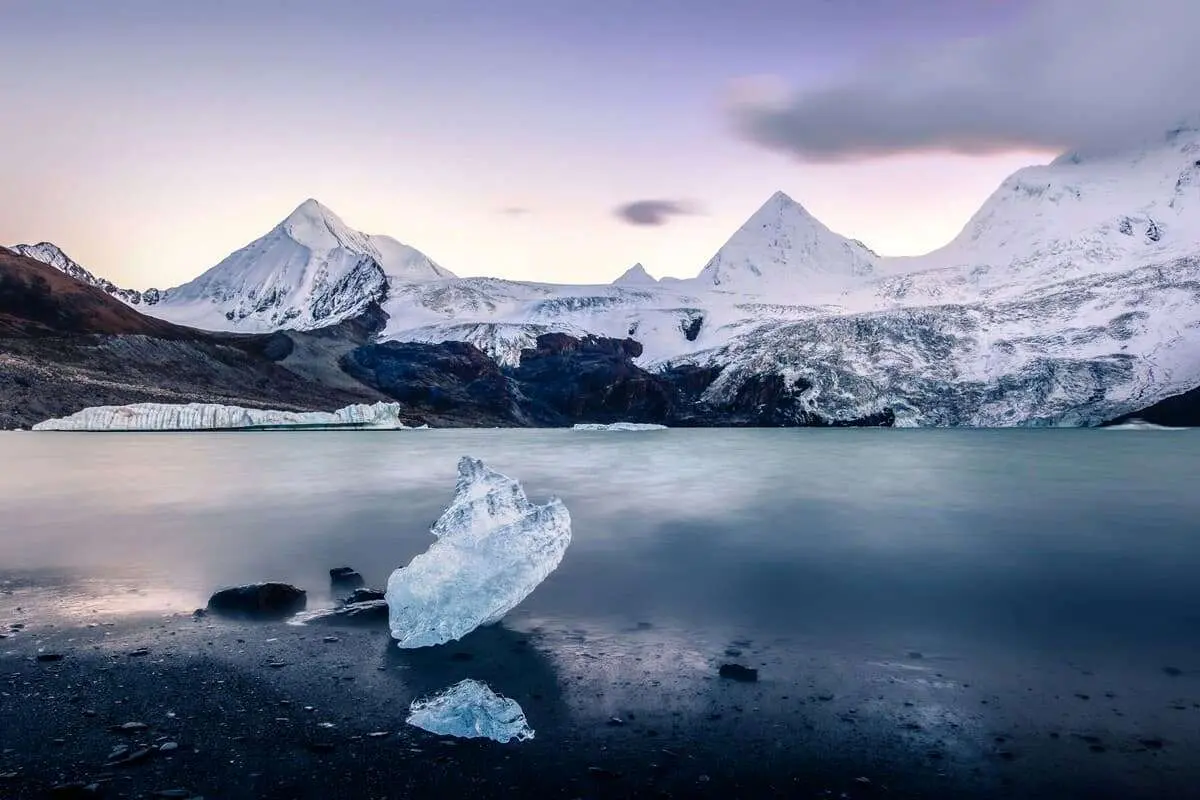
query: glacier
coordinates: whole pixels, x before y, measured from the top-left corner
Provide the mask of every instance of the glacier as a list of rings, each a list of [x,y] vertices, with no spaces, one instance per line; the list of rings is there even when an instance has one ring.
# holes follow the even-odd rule
[[[355,404],[330,412],[298,412],[254,409],[217,404],[196,403],[182,404],[142,403],[128,405],[89,407],[66,417],[47,420],[33,426],[33,431],[158,431],[337,428],[409,429],[399,418],[403,407],[397,403],[380,402],[373,404]]]
[[[455,494],[449,506],[430,530],[436,538],[428,550],[391,574],[386,587],[390,632],[400,648],[416,648],[437,645],[461,638],[480,626],[496,623],[521,602],[560,564],[572,537],[570,513],[558,498],[539,506],[530,503],[520,483],[485,466],[481,461],[464,456],[459,462]]]
[[[667,426],[658,424],[636,423],[622,422],[608,424],[588,423],[580,423],[573,425],[573,430],[580,431],[639,431],[668,430]]]
[[[528,724],[524,712],[516,701],[496,694],[484,683],[471,679],[465,679],[440,693],[412,701],[406,723],[435,734],[467,738],[487,738],[503,743],[532,740],[535,734]]]

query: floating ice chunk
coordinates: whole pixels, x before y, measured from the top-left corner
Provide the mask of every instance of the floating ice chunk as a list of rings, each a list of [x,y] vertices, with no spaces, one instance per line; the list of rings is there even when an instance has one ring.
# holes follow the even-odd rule
[[[594,431],[635,431],[666,430],[667,426],[656,424],[617,422],[618,423],[606,424],[582,423],[573,425],[573,430]]]
[[[534,738],[534,732],[529,726],[520,705],[514,700],[495,694],[486,684],[469,678],[436,695],[416,700],[411,705],[407,723],[432,733],[467,738],[490,738],[503,744],[512,740],[525,741]]]
[[[215,430],[309,428],[347,428],[404,429],[408,427],[400,419],[401,405],[394,403],[352,404],[333,412],[296,412],[254,409],[216,404],[191,403],[185,404],[140,403],[121,406],[100,406],[87,408],[67,417],[52,419],[34,425],[32,430],[113,431]]]
[[[392,635],[402,649],[430,646],[456,640],[480,626],[495,623],[527,597],[560,563],[571,539],[571,521],[567,509],[556,497],[540,507],[530,503],[519,483],[484,466],[481,461],[465,457],[460,460],[454,499],[431,530],[438,538],[429,549],[390,575],[386,592]]]
[[[1109,430],[1189,430],[1186,428],[1165,426],[1152,423],[1139,419],[1132,419],[1123,423],[1105,427]]]

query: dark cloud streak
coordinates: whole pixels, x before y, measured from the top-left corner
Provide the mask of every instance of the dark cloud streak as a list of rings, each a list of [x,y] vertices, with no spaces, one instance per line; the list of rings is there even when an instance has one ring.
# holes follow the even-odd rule
[[[622,205],[614,210],[615,215],[623,221],[629,224],[641,226],[658,226],[665,225],[671,217],[698,213],[694,204],[687,201],[659,199],[644,199],[630,202]]]

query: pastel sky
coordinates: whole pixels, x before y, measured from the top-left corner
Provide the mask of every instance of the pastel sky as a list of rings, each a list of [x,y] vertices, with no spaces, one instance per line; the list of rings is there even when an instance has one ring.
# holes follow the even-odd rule
[[[1047,161],[1058,148],[1056,137],[1023,131],[987,141],[952,139],[905,128],[903,141],[859,139],[836,127],[813,125],[811,108],[762,92],[777,83],[791,96],[849,87],[859,116],[870,114],[869,76],[882,55],[920,75],[914,53],[954,53],[971,42],[1007,41],[1029,25],[1030,0],[297,0],[88,0],[0,0],[0,244],[52,240],[91,270],[129,288],[178,285],[265,232],[307,197],[315,197],[361,231],[394,235],[457,273],[565,282],[607,282],[639,260],[655,275],[691,276],[773,191],[783,189],[829,226],[886,254],[917,254],[946,243],[1007,174],[1020,166]]]

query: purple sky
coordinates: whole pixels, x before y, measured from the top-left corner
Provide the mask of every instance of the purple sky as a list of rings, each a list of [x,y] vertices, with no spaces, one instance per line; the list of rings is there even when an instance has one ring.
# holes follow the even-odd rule
[[[456,272],[569,282],[608,281],[639,259],[653,274],[693,275],[741,222],[777,188],[788,192],[831,227],[888,254],[921,253],[947,242],[1003,178],[1019,165],[1048,160],[1058,140],[1018,131],[984,155],[955,155],[935,133],[876,127],[866,100],[904,96],[870,70],[882,52],[910,67],[895,74],[923,80],[917,53],[945,53],[950,76],[962,37],[1004,43],[1029,24],[1030,0],[346,0],[227,0],[187,2],[152,0],[7,0],[0,26],[0,243],[53,240],[84,265],[124,286],[177,285],[262,234],[309,195],[335,210],[354,228],[397,236]],[[807,105],[749,103],[738,87],[754,76],[772,76],[796,96],[825,91],[821,117]],[[929,94],[924,108],[888,110],[927,119],[942,95]],[[975,128],[950,114],[946,124],[960,139]],[[849,134],[837,124],[854,124],[855,145],[829,156]],[[638,213],[635,224],[616,210],[641,201]],[[1003,73],[1002,56],[976,59]]]

